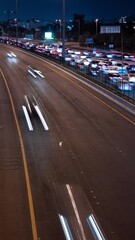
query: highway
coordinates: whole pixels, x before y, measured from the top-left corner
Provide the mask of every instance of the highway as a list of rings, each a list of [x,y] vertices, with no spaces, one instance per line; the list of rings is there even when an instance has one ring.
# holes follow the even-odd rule
[[[62,69],[62,66],[57,66],[29,53],[25,53],[20,49],[15,49],[11,46],[0,44],[0,132],[0,188],[1,192],[0,197],[0,239],[5,240],[62,240],[66,239],[83,240],[103,239],[114,240],[124,240],[135,239],[135,230],[134,226],[135,212],[134,206],[135,200],[135,116],[93,89],[88,84],[84,84],[81,77],[76,77]],[[89,223],[89,216],[94,216],[104,238],[95,238]],[[13,51],[17,57],[10,57],[6,55],[9,51]],[[64,230],[64,223],[67,227],[70,237],[68,238]],[[40,70],[40,76],[32,69]],[[25,116],[24,108],[27,113]]]

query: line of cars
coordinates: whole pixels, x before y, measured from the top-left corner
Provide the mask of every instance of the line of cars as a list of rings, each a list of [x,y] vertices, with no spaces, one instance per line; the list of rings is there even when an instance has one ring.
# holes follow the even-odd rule
[[[115,59],[115,57],[112,58],[108,58],[104,56],[100,53],[100,58],[95,55],[93,57],[93,54],[89,54],[89,55],[83,52],[83,54],[78,55],[72,54],[71,56],[71,60],[69,56],[64,60],[68,61],[68,64],[73,66],[77,68],[80,71],[87,74],[92,76],[110,86],[111,86],[116,89],[126,91],[132,91],[132,90],[135,85],[135,63],[127,62],[128,61],[123,61],[119,59]],[[102,55],[102,59],[101,56],[101,54]]]
[[[67,53],[65,60],[70,65],[74,67],[79,71],[83,72],[85,74],[90,75],[94,77],[100,81],[119,90],[128,91],[132,91],[133,86],[135,86],[135,62],[134,64],[130,62],[125,61],[121,61],[120,59],[111,58],[107,58],[100,53],[100,58],[95,55],[93,57],[93,54],[88,54],[87,52],[83,52],[83,54],[77,54],[73,53],[69,56]],[[101,56],[101,55],[102,55],[102,59]]]
[[[74,49],[71,47],[65,47],[65,64],[76,69],[77,71],[87,75],[95,77],[97,80],[101,81],[110,86],[117,88],[118,90],[131,91],[135,84],[135,56],[129,54],[123,53],[123,57],[120,52],[109,51],[94,51],[94,53],[89,49]],[[16,44],[16,40],[7,38],[8,39],[4,39],[4,42],[13,45],[17,45],[17,46],[34,52],[38,54],[42,54],[42,56],[48,56],[59,61],[62,57],[62,47],[61,43],[57,43],[49,44],[42,42],[37,43],[23,39],[18,41]]]
[[[105,83],[110,85],[119,90],[128,91],[132,91],[133,86],[135,86],[135,65],[129,64],[125,62],[109,61],[112,63],[104,69],[103,68],[102,72],[104,76]]]

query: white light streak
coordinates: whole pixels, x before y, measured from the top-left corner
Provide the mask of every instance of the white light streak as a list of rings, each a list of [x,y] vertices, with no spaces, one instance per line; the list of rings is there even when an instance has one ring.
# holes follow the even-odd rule
[[[44,78],[44,76],[40,73],[42,72],[38,70],[34,70],[34,72],[36,72],[40,77]]]
[[[92,231],[92,234],[93,232],[95,237],[96,235],[96,239],[99,240],[105,240],[105,239],[96,221],[93,214],[91,214],[88,218],[88,220],[87,220],[90,227]]]
[[[42,123],[45,130],[49,130],[49,128],[46,123],[45,119],[44,119],[42,114],[38,106],[36,105],[34,105],[36,111]]]
[[[27,95],[24,95],[24,98],[28,107],[30,113],[32,113],[32,110],[28,99]]]
[[[35,74],[30,70],[28,68],[28,72],[35,78],[37,78]]]
[[[65,234],[66,240],[73,240],[73,238],[69,229],[69,228],[68,224],[66,220],[63,216],[59,214],[59,216],[63,229],[63,230]]]
[[[33,131],[33,127],[28,113],[27,110],[26,106],[22,106],[26,120],[30,131]]]

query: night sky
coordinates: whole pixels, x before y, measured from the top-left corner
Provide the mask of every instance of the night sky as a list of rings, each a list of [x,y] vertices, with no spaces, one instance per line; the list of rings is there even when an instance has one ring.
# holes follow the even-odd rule
[[[129,1],[121,0],[86,0],[65,0],[65,5],[66,5],[65,9],[66,20],[73,19],[73,15],[76,13],[77,14],[84,14],[85,16],[85,20],[102,19],[106,19],[106,20],[128,15],[135,14],[135,0],[127,0]],[[56,19],[61,19],[62,17],[62,0],[17,0],[18,4],[18,11],[19,19],[23,21],[24,20],[32,19],[33,18],[37,18],[49,21],[52,21]],[[16,7],[16,0],[1,0],[0,7],[0,22],[2,19],[2,21],[7,19],[7,14],[3,11],[11,10],[15,11]],[[10,14],[10,18],[15,18],[15,14]]]

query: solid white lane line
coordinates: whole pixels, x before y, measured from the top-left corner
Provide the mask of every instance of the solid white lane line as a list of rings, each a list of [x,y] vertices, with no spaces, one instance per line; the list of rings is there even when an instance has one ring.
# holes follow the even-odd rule
[[[27,110],[26,106],[22,106],[24,113],[28,126],[29,130],[32,131],[33,131],[33,127],[28,113]]]
[[[42,114],[38,106],[36,105],[34,105],[36,111],[42,123],[45,130],[49,130],[49,127],[48,127],[46,122],[45,119],[44,119]]]

